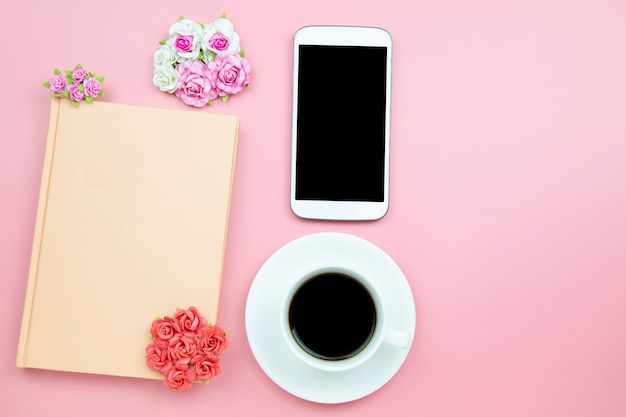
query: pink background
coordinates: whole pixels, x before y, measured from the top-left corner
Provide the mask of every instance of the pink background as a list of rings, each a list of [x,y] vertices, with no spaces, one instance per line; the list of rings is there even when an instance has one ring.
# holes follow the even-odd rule
[[[318,416],[323,414],[421,416],[626,416],[626,2],[615,0],[445,1],[300,1],[276,0],[205,1],[119,0],[95,2],[19,0],[0,4],[0,25],[3,29],[0,114],[0,315],[5,322],[0,343],[0,416],[83,416],[138,415],[169,416],[179,414]],[[239,115],[241,127],[219,321],[228,330],[232,344],[222,360],[223,374],[211,383],[181,394],[164,389],[160,382],[16,368],[14,363],[29,261],[48,114],[48,93],[41,85],[57,67],[70,70],[77,62],[105,77],[106,101],[148,106]],[[416,299],[417,319],[415,343],[403,367],[387,385],[362,400],[340,405],[320,405],[295,398],[271,382],[254,360],[245,335],[244,316],[247,291],[259,267],[278,247],[299,236],[322,231],[341,231],[367,238],[389,253],[405,272]],[[289,210],[289,180],[291,45],[294,30],[307,24],[375,25],[389,29],[394,39],[391,205],[388,215],[379,222],[339,223],[298,220]],[[253,67],[252,88],[228,101],[199,111],[156,89],[151,83],[152,53],[180,14],[207,23],[224,12],[233,20]],[[350,83],[350,68],[336,68],[338,76]],[[328,100],[340,99],[341,91],[328,91]]]

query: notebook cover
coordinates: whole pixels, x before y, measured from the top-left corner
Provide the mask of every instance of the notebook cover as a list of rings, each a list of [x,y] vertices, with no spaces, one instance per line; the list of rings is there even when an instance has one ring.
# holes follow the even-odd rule
[[[76,372],[158,379],[163,376],[145,366],[145,347],[150,341],[149,326],[156,317],[173,314],[176,308],[197,307],[210,323],[216,323],[238,133],[237,117],[203,112],[158,109],[103,102],[83,103],[76,109],[66,99],[52,99],[47,140],[33,246],[17,356],[17,366]]]

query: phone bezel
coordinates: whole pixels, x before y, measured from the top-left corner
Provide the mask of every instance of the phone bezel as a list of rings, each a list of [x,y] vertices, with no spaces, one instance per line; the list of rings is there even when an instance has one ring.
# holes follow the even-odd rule
[[[294,214],[302,218],[324,220],[376,220],[382,218],[388,212],[389,204],[390,143],[392,38],[387,30],[376,27],[354,26],[306,26],[299,29],[294,36],[292,91],[291,176],[290,193],[290,205]],[[298,86],[299,64],[299,45],[361,46],[381,46],[387,48],[387,54],[385,124],[384,171],[383,202],[355,201],[305,200],[295,199],[297,144]]]

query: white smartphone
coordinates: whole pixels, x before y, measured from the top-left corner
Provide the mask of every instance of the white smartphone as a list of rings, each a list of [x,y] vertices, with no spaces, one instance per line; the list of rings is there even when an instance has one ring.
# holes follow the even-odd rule
[[[392,41],[390,34],[382,28],[345,26],[307,26],[297,30],[294,38],[291,169],[290,203],[293,212],[301,218],[335,220],[377,220],[388,212],[389,200],[390,125]]]

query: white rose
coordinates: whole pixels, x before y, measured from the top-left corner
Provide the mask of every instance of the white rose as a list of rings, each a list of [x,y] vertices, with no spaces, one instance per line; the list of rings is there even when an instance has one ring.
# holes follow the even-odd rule
[[[211,55],[210,52],[216,53],[225,52],[240,52],[240,44],[239,35],[234,30],[233,24],[227,18],[220,18],[211,23],[205,25],[205,30],[202,42],[202,48],[206,57]]]
[[[177,61],[177,56],[171,45],[161,45],[161,48],[154,53],[154,66],[161,66],[166,65],[173,66]]]
[[[162,91],[165,91],[171,94],[175,92],[177,88],[177,85],[180,74],[170,65],[162,65],[154,67],[153,76],[153,84],[157,87]]]
[[[197,60],[200,54],[200,46],[203,36],[203,29],[201,25],[187,18],[180,20],[172,25],[169,30],[169,38],[165,44],[168,45],[173,49],[177,56],[177,61],[182,62],[186,60]]]

